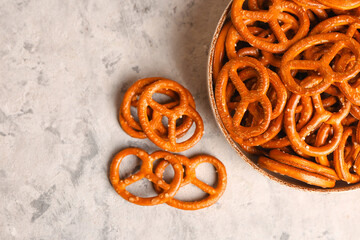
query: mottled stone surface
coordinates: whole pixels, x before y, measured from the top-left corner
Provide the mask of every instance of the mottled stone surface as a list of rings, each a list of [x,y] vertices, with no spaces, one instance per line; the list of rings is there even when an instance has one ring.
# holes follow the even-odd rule
[[[52,0],[1,0],[0,5],[0,154],[0,239],[228,239],[358,239],[360,232],[358,225],[360,191],[329,194],[311,193],[294,190],[266,179],[239,158],[226,142],[215,122],[207,96],[206,74],[207,54],[210,41],[218,19],[227,3],[227,0],[148,0],[136,1],[124,0],[116,1],[82,0],[74,1]],[[210,208],[193,212],[181,211],[165,205],[153,207],[141,207],[128,203],[118,196],[109,183],[108,176],[109,163],[116,152],[128,146],[142,147],[150,152],[159,149],[147,140],[137,140],[129,137],[121,129],[117,120],[117,112],[121,98],[128,86],[137,79],[147,76],[162,76],[174,79],[190,89],[194,96],[200,113],[204,120],[206,132],[200,143],[183,154],[189,156],[200,153],[211,154],[223,160],[228,172],[228,188],[221,200]],[[138,191],[148,185],[137,185],[134,191]]]

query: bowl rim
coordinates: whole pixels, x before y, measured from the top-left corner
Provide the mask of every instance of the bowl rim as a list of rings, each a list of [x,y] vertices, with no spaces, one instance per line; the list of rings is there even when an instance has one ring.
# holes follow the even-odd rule
[[[208,95],[213,115],[216,121],[217,125],[220,129],[224,136],[226,140],[237,153],[241,159],[248,163],[253,169],[265,176],[269,179],[293,189],[299,189],[308,192],[318,192],[322,193],[339,192],[343,192],[353,190],[360,188],[360,183],[355,184],[347,186],[343,186],[331,188],[322,188],[314,186],[309,185],[305,183],[299,182],[298,184],[287,181],[281,178],[281,176],[277,176],[261,168],[243,152],[236,142],[232,139],[222,123],[220,116],[217,110],[216,105],[214,94],[213,80],[212,75],[212,70],[213,58],[215,50],[215,45],[219,36],[219,34],[224,24],[227,19],[230,12],[233,0],[230,0],[229,3],[222,14],[219,20],[214,33],[212,37],[211,44],[209,49],[207,67],[207,73]],[[297,180],[293,181],[297,182]]]

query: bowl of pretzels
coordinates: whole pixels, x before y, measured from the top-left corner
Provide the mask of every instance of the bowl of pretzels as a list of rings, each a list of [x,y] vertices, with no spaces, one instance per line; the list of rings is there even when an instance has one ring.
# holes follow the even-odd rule
[[[243,159],[262,174],[278,182],[297,189],[327,192],[352,190],[360,187],[360,24],[360,0],[341,1],[337,0],[234,0],[229,3],[220,19],[211,43],[208,65],[208,86],[211,105],[217,122],[226,139],[239,155]]]

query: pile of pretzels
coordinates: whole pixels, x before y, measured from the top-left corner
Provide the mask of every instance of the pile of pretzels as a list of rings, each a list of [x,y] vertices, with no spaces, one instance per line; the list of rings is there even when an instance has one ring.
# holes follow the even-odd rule
[[[142,149],[134,147],[125,148],[113,158],[110,168],[110,180],[117,193],[126,200],[137,205],[148,206],[158,205],[164,203],[176,208],[184,210],[196,210],[211,206],[223,195],[227,182],[227,176],[225,167],[220,160],[212,156],[203,154],[188,158],[183,155],[175,154],[170,152],[182,152],[192,147],[199,142],[204,132],[204,125],[201,117],[196,110],[195,102],[191,92],[177,82],[169,79],[158,77],[138,79],[133,85],[128,88],[123,98],[119,111],[119,121],[123,130],[132,137],[140,139],[147,138],[160,148],[167,151],[157,151],[149,154]],[[144,179],[151,182],[157,195],[152,197],[140,197],[133,194],[125,188]],[[207,195],[201,199],[190,201],[183,201],[176,198],[177,190],[191,183]],[[217,179],[216,186],[212,186],[196,177],[196,168],[203,163],[207,163],[213,165]],[[120,166],[124,159],[132,154],[142,161],[139,170],[134,169],[127,178],[121,178],[119,172]],[[171,164],[174,174],[169,184],[164,179],[164,170]],[[189,130],[195,125],[194,131]]]
[[[360,31],[360,0],[294,0],[290,1],[276,0],[234,0],[231,7],[231,19],[226,22],[219,33],[214,52],[213,65],[213,75],[217,113],[230,136],[247,152],[258,156],[258,165],[270,171],[293,178],[311,185],[324,188],[333,188],[339,180],[352,184],[360,182]]]

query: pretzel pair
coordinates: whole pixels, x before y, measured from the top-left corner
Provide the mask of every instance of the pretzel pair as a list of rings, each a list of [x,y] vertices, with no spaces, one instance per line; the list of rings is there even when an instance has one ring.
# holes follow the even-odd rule
[[[226,171],[224,165],[217,159],[208,155],[200,155],[190,159],[180,155],[176,155],[163,151],[159,151],[149,154],[143,150],[138,148],[127,148],[118,153],[114,158],[110,167],[110,180],[117,193],[126,200],[135,204],[145,206],[151,206],[166,203],[173,207],[185,210],[195,210],[211,206],[221,197],[225,190],[227,182]],[[126,187],[145,178],[152,182],[155,190],[159,194],[154,197],[143,198],[135,195],[126,190]],[[125,179],[120,179],[119,170],[122,160],[129,155],[136,155],[142,162],[141,167],[139,171]],[[182,201],[175,198],[176,194],[180,188],[189,184],[194,184],[208,195],[204,198],[197,201]],[[213,165],[216,171],[217,177],[217,183],[216,187],[210,186],[196,177],[196,168],[203,163],[209,163]],[[163,174],[166,168],[170,163],[175,174],[170,183],[166,183],[163,178]],[[161,160],[157,165],[153,164],[158,160]]]
[[[138,138],[149,138],[155,144],[161,148],[168,151],[177,152],[183,151],[190,148],[196,144],[202,137],[204,128],[202,119],[195,109],[195,102],[190,92],[179,84],[172,80],[160,78],[145,78],[137,81],[126,91],[119,112],[119,121],[123,130],[133,137]],[[179,138],[186,134],[193,124],[194,122],[196,127],[192,136],[184,141],[179,143]],[[161,103],[157,102],[153,99],[157,93],[164,95],[172,100],[165,103]],[[137,109],[138,120],[137,122],[131,112],[131,106]],[[167,117],[167,123],[162,120]],[[180,120],[180,124],[176,123]]]

